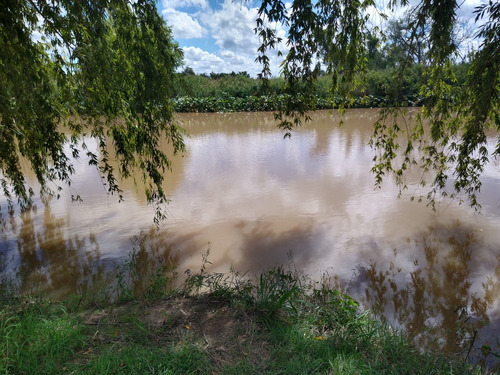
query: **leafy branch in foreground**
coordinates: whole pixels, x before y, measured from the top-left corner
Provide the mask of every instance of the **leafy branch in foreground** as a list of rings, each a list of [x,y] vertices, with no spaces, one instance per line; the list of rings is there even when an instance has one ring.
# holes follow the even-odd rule
[[[0,189],[11,205],[16,197],[22,207],[29,207],[35,193],[25,176],[25,166],[33,170],[43,196],[52,196],[61,190],[60,183],[71,185],[71,175],[75,172],[71,159],[80,157],[82,143],[90,164],[97,167],[110,193],[122,194],[118,184],[119,177],[129,177],[134,169],[140,170],[145,181],[147,200],[156,205],[156,221],[164,215],[158,205],[167,201],[162,185],[163,174],[170,166],[170,161],[159,146],[163,138],[171,142],[174,153],[184,149],[182,130],[173,120],[173,106],[170,101],[174,70],[181,62],[182,52],[172,39],[171,32],[159,14],[154,1],[99,0],[91,2],[10,0],[2,6],[0,24]],[[89,147],[89,138],[95,139],[96,150]],[[118,170],[112,165],[114,160],[118,161]],[[49,187],[49,183],[54,183],[57,188]]]
[[[496,132],[500,130],[499,100],[500,80],[500,4],[491,1],[476,8],[475,19],[478,29],[474,37],[479,44],[477,51],[470,55],[467,78],[464,84],[458,86],[452,67],[459,57],[460,47],[454,36],[459,20],[456,14],[462,3],[455,0],[440,1],[423,0],[407,14],[411,15],[405,35],[409,38],[407,45],[419,45],[423,47],[418,54],[418,62],[410,52],[399,62],[400,78],[393,81],[395,93],[400,92],[398,86],[408,67],[417,62],[423,64],[424,83],[419,94],[424,98],[424,105],[415,122],[405,124],[401,114],[408,103],[405,97],[394,97],[392,108],[382,110],[379,121],[375,124],[371,144],[376,152],[373,169],[378,186],[386,176],[393,175],[401,189],[407,188],[407,171],[413,164],[422,169],[422,178],[418,183],[430,189],[426,198],[433,207],[438,196],[458,197],[464,193],[470,205],[476,209],[480,208],[477,195],[481,188],[480,177],[491,157],[500,154],[500,138],[493,152],[488,149],[486,132],[490,129]],[[346,98],[345,106],[349,106],[355,89],[364,86],[368,52],[376,31],[369,24],[369,7],[375,6],[374,1],[353,1],[307,0],[294,2],[289,9],[281,0],[262,0],[256,32],[261,38],[259,61],[263,63],[263,78],[268,72],[265,56],[267,51],[276,47],[278,40],[272,30],[264,21],[280,22],[289,30],[288,45],[289,51],[282,64],[281,72],[285,80],[285,92],[290,95],[288,104],[275,115],[287,135],[307,117],[307,110],[314,109],[316,102],[313,95],[313,88],[322,66],[332,75],[331,88],[332,98],[339,94]],[[407,1],[390,1],[390,8],[407,5]],[[422,35],[422,31],[428,36],[423,44],[413,40]]]
[[[307,111],[316,108],[316,98],[314,94],[316,83],[322,72],[321,60],[326,63],[326,73],[331,76],[331,88],[330,92],[332,100],[337,93],[346,98],[347,105],[354,92],[362,83],[359,73],[367,70],[366,52],[364,45],[366,35],[366,23],[368,19],[365,12],[368,7],[375,4],[372,0],[362,1],[319,1],[315,3],[311,1],[295,1],[290,10],[282,0],[263,0],[258,11],[257,27],[254,29],[261,39],[258,60],[263,66],[261,77],[265,79],[270,77],[269,60],[266,54],[269,50],[277,47],[281,41],[272,28],[273,23],[281,23],[288,29],[287,46],[289,50],[282,63],[281,72],[285,79],[284,92],[289,98],[285,107],[275,114],[275,118],[280,121],[279,127],[286,131],[285,137],[289,137],[293,128],[302,124],[303,120],[308,120]]]

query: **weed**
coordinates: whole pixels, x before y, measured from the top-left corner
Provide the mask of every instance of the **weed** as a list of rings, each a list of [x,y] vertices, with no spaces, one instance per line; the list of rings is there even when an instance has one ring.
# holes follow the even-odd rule
[[[207,264],[211,264],[211,262],[207,260],[210,253],[210,248],[211,244],[209,243],[206,251],[202,255],[202,261],[199,273],[194,274],[188,269],[185,271],[186,279],[184,283],[184,292],[189,295],[190,294],[197,294],[201,292],[204,288],[209,286],[211,282],[206,280],[211,277],[206,271],[207,267]]]
[[[116,301],[123,302],[129,301],[138,298],[144,298],[148,300],[152,300],[163,297],[171,293],[175,293],[175,284],[177,281],[177,274],[175,267],[178,260],[178,256],[172,256],[170,246],[162,241],[164,240],[153,227],[148,233],[143,232],[138,236],[132,237],[133,248],[122,265],[116,267],[115,274],[115,281],[111,293],[112,298]]]
[[[137,253],[136,249],[133,249],[123,264],[117,267],[115,278],[115,287],[113,291],[113,294],[118,301],[124,302],[133,299],[133,294],[131,286],[132,284],[132,280],[138,276],[136,265],[137,265]]]
[[[284,271],[283,267],[278,267],[261,274],[259,278],[259,282],[256,288],[256,302],[257,306],[270,316],[274,315],[278,311],[286,306],[296,310],[293,304],[293,298],[299,291],[297,279],[293,277],[291,273]]]
[[[150,280],[145,290],[144,295],[148,300],[153,300],[161,298],[165,296],[168,292],[173,290],[173,285],[177,279],[177,273],[173,271],[166,266],[161,264],[159,264],[156,268],[154,275]]]

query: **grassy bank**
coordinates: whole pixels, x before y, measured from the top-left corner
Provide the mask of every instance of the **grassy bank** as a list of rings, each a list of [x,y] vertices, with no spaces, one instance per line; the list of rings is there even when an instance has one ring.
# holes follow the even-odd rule
[[[276,268],[262,274],[252,281],[235,272],[227,274],[208,274],[203,267],[196,275],[188,272],[186,281],[175,288],[171,288],[175,274],[160,268],[140,289],[133,289],[122,282],[112,295],[104,293],[88,293],[53,303],[46,298],[29,296],[4,299],[0,308],[0,374],[6,374],[443,374],[485,373],[482,369],[470,367],[464,360],[418,349],[407,339],[376,319],[368,312],[359,312],[357,303],[348,296],[330,288],[327,282],[314,282],[295,273]],[[118,280],[124,280],[123,273]]]

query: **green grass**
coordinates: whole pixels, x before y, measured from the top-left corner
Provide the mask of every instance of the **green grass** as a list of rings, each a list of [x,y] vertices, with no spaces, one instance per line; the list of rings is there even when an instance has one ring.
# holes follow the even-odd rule
[[[0,311],[0,373],[40,374],[45,373],[49,374],[57,373],[63,363],[69,361],[73,358],[74,352],[82,348],[83,342],[82,329],[75,315],[68,314],[62,304],[50,302],[46,300],[27,298],[12,303]]]
[[[351,297],[279,267],[263,273],[253,281],[235,272],[224,274],[208,274],[203,266],[198,274],[187,273],[187,280],[175,290],[163,293],[167,276],[161,272],[155,272],[141,293],[124,286],[126,293],[117,294],[125,298],[104,304],[102,299],[82,301],[81,295],[62,301],[50,301],[43,297],[18,297],[0,304],[0,374],[473,374],[488,373],[485,369],[471,367],[464,359],[418,349],[403,335],[373,317],[370,312],[360,312],[357,304]],[[131,275],[122,275],[123,280]]]
[[[210,373],[210,365],[205,354],[198,348],[188,345],[184,345],[179,348],[159,348],[148,345],[133,343],[122,347],[104,346],[90,356],[85,364],[73,367],[72,371],[93,374],[185,374]]]

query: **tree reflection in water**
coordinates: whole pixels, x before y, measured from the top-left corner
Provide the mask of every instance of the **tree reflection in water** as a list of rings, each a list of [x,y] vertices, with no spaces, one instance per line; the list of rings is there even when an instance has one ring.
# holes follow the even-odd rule
[[[18,256],[15,260],[14,271],[17,277],[19,293],[32,293],[37,291],[53,292],[53,296],[61,296],[70,293],[85,291],[96,282],[103,279],[106,269],[106,265],[102,263],[98,244],[94,235],[90,232],[87,237],[80,234],[68,236],[69,219],[53,215],[49,204],[45,204],[40,225],[35,225],[37,208],[22,211],[19,215],[19,225],[11,220],[11,232],[17,235],[16,243]]]
[[[473,290],[471,279],[474,272],[479,272],[486,265],[479,265],[480,260],[474,259],[475,250],[482,246],[487,246],[474,234],[474,230],[455,222],[454,224],[430,227],[427,233],[423,233],[414,240],[407,240],[411,252],[405,249],[406,254],[413,253],[413,263],[408,268],[403,259],[398,258],[398,250],[394,249],[394,259],[384,266],[372,261],[357,278],[366,282],[364,303],[388,319],[391,323],[404,329],[416,343],[426,347],[438,347],[452,353],[465,354],[473,357],[475,361],[491,364],[497,361],[496,355],[500,350],[496,337],[498,333],[490,329],[490,318],[497,315],[495,303],[500,293],[500,256],[496,256],[497,265],[493,276],[488,277],[487,282],[482,284],[482,289]],[[491,252],[498,250],[492,248]]]
[[[36,207],[11,215],[10,222],[3,217],[0,226],[0,296],[5,293],[31,294],[37,292],[44,292],[55,298],[60,298],[73,293],[85,294],[89,291],[104,291],[111,294],[116,288],[116,273],[123,269],[123,259],[103,258],[96,237],[90,230],[88,234],[70,234],[69,217],[57,217],[52,213],[50,204],[45,204],[42,215],[38,215]],[[148,281],[159,272],[174,269],[179,257],[172,253],[171,245],[167,241],[167,234],[153,227],[148,231],[132,238],[132,248],[131,255],[134,259],[133,266],[129,261],[128,277],[131,290],[139,292],[145,289]],[[9,241],[6,234],[8,230],[12,234]]]
[[[130,254],[128,260],[119,272],[125,272],[127,279],[127,284],[130,288],[132,294],[137,296],[171,290],[175,285],[177,278],[176,270],[179,260],[179,253],[172,250],[172,246],[168,240],[168,233],[153,226],[146,232],[141,232],[139,235],[132,238],[133,245],[133,250]]]

